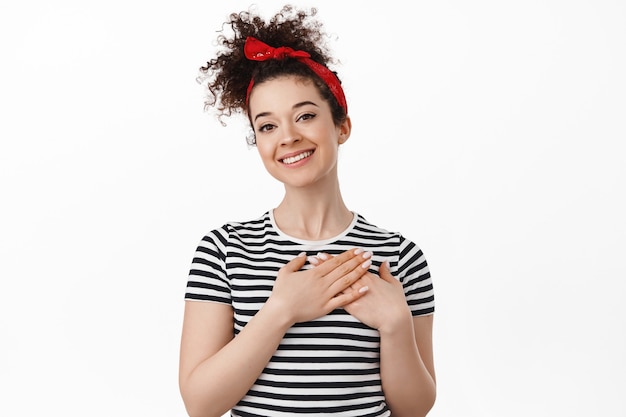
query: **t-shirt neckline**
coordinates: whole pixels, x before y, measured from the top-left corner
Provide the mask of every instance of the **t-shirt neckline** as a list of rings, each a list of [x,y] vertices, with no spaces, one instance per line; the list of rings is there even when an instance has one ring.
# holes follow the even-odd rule
[[[320,240],[307,240],[291,236],[284,232],[278,227],[274,217],[274,209],[270,209],[268,213],[269,218],[270,222],[276,233],[284,238],[296,243],[306,245],[324,245],[329,244],[338,240],[347,235],[354,227],[357,222],[358,218],[358,214],[356,212],[352,212],[353,218],[351,222],[344,231],[335,236],[326,239]]]

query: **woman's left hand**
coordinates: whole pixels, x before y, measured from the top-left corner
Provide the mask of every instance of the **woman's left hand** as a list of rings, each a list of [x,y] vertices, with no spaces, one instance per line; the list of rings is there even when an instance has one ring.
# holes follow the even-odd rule
[[[367,271],[357,282],[352,285],[352,289],[359,289],[365,286],[369,288],[362,297],[343,307],[347,312],[365,324],[380,331],[392,330],[398,322],[405,320],[410,313],[405,297],[402,285],[398,280],[394,278],[390,271],[388,263],[384,261],[379,268],[379,276]],[[324,262],[323,258],[317,257],[318,265]],[[329,259],[328,255],[324,256]]]

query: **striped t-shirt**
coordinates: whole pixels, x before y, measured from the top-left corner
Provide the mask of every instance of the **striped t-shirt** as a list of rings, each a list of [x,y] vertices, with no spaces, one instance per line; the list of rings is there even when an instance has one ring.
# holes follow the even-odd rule
[[[386,231],[371,224],[356,212],[350,226],[341,235],[322,241],[307,241],[291,237],[278,230],[271,210],[258,219],[241,223],[228,223],[206,235],[198,246],[190,271],[185,299],[230,304],[234,312],[234,336],[238,333],[261,308],[270,295],[279,269],[304,250],[310,256],[322,251],[334,255],[356,247],[373,252],[371,272],[376,273],[382,262],[389,259],[392,274],[402,282],[408,306],[415,317],[434,313],[434,297],[432,283],[427,263],[421,250],[411,241],[399,234]],[[288,330],[272,358],[247,394],[231,411],[231,416],[256,417],[305,415],[312,416],[328,415],[337,416],[389,416],[390,412],[386,404],[381,385],[379,354],[380,348],[378,332],[355,319],[343,309],[338,309],[314,321],[298,323]],[[307,263],[303,269],[312,267]]]

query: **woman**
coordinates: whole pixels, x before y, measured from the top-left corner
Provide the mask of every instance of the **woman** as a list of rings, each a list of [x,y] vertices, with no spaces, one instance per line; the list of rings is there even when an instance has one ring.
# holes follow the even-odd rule
[[[350,138],[351,126],[346,99],[340,81],[327,66],[331,60],[322,41],[322,24],[314,20],[315,10],[303,11],[287,6],[267,22],[249,12],[230,15],[231,36],[221,35],[219,39],[224,49],[202,69],[210,93],[208,103],[226,116],[239,112],[247,116],[255,135],[252,139],[268,172],[284,185],[285,194],[279,205],[254,220],[228,224],[205,235],[193,260],[188,282],[180,357],[180,388],[189,416],[220,416],[231,410],[232,416],[282,416],[305,415],[361,416],[425,416],[435,402],[435,378],[432,347],[433,291],[429,270],[420,248],[400,234],[389,232],[367,222],[363,216],[349,210],[342,199],[337,172],[338,148]]]

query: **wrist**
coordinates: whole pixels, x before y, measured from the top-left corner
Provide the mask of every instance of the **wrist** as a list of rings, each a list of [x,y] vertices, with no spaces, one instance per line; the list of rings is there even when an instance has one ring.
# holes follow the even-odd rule
[[[386,337],[392,337],[403,334],[411,334],[413,331],[413,323],[411,311],[409,310],[407,305],[407,308],[399,311],[383,324],[378,330],[380,334],[381,338]]]
[[[258,314],[260,314],[267,319],[269,323],[271,323],[272,327],[277,327],[284,332],[295,324],[295,320],[293,319],[287,314],[288,308],[280,305],[280,301],[274,299],[270,296],[266,302],[260,310]]]

